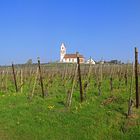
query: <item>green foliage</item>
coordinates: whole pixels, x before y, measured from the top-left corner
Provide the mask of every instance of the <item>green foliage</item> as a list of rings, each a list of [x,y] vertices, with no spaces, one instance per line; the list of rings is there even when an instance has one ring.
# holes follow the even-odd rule
[[[55,139],[64,140],[110,140],[139,139],[140,137],[139,135],[140,127],[136,125],[128,126],[126,128],[125,124],[127,120],[125,114],[127,111],[127,99],[128,94],[123,90],[120,92],[114,91],[112,94],[108,93],[108,89],[105,88],[106,82],[102,84],[104,84],[102,97],[97,95],[89,88],[87,98],[83,103],[79,103],[79,94],[77,90],[74,93],[72,105],[70,109],[65,108],[64,100],[65,98],[65,90],[62,86],[61,90],[57,88],[57,82],[55,88],[50,89],[51,94],[43,100],[40,96],[34,96],[33,100],[28,100],[26,94],[17,93],[5,94],[1,94],[0,97],[1,102],[0,103],[0,139],[7,140],[7,139],[14,140],[23,140],[27,139],[34,140],[57,140]],[[113,98],[112,102],[107,102],[108,98]],[[140,120],[132,120],[133,123]]]

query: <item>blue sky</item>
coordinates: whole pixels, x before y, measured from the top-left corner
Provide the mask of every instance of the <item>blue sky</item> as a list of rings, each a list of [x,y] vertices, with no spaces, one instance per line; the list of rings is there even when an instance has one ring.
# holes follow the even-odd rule
[[[16,63],[24,63],[31,58],[35,62],[38,56],[40,57],[42,62],[54,61],[59,59],[59,51],[61,43],[63,42],[66,44],[67,50],[70,54],[78,51],[82,54],[87,58],[91,56],[96,60],[100,60],[102,58],[106,60],[116,59],[124,61],[131,60],[132,62],[134,55],[134,46],[140,48],[140,0],[0,0],[0,48],[1,52],[0,57],[0,65],[9,64],[13,61]]]

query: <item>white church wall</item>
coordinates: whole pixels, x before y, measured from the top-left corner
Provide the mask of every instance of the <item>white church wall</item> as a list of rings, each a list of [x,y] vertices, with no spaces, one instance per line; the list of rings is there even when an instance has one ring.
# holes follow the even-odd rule
[[[75,63],[77,63],[77,59],[75,57],[74,62]]]
[[[62,62],[67,63],[77,63],[77,58],[63,58]]]

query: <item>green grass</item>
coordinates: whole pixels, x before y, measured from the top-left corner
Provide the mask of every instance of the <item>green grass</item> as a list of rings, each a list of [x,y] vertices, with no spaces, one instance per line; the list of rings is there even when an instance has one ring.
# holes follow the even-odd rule
[[[103,84],[102,91],[102,95],[98,97],[98,92],[97,88],[93,88],[92,82],[89,88],[87,95],[87,99],[81,104],[79,101],[79,93],[76,89],[74,93],[72,105],[70,109],[68,109],[64,106],[66,94],[63,85],[60,89],[58,81],[54,82],[55,86],[49,89],[49,96],[43,99],[38,95],[31,100],[28,99],[27,93],[22,94],[18,93],[0,94],[0,140],[56,140],[136,140],[140,139],[140,112],[133,107],[134,112],[132,113],[136,114],[136,117],[126,119],[126,115],[128,106],[128,94],[124,87],[120,90],[116,89],[110,94],[109,87],[107,79]],[[108,99],[112,99],[111,103]],[[70,87],[69,83],[67,86]]]

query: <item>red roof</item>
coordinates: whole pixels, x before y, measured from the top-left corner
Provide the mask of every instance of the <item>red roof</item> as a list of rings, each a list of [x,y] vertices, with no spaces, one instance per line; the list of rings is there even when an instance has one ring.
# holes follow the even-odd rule
[[[75,54],[67,54],[63,57],[66,58],[77,58],[77,55]],[[79,53],[79,58],[84,58],[82,54],[81,56]]]

